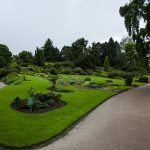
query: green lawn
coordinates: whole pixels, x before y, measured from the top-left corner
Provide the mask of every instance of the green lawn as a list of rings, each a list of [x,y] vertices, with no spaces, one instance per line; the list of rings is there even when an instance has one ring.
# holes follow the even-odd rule
[[[110,90],[93,90],[76,88],[72,86],[65,87],[75,91],[72,93],[62,93],[62,100],[67,101],[68,105],[64,107],[47,113],[39,114],[28,114],[15,111],[10,108],[10,105],[16,96],[18,96],[25,99],[28,95],[28,91],[31,86],[35,88],[38,92],[47,92],[46,88],[49,86],[49,82],[43,78],[35,77],[28,77],[29,81],[25,81],[18,85],[11,85],[4,88],[0,90],[0,144],[5,146],[12,147],[19,147],[30,146],[34,144],[40,143],[51,138],[60,132],[78,119],[97,105],[99,104],[107,98],[115,94]],[[99,82],[106,80],[103,78],[92,77],[93,80]],[[120,79],[115,81],[119,83],[123,83]],[[80,76],[80,78],[84,78],[84,76]],[[79,77],[78,75],[73,77]]]
[[[90,77],[92,80],[91,79],[92,82],[101,83],[106,83],[106,80],[112,80],[114,84],[115,83],[119,85],[124,85],[124,80],[122,79],[113,79],[101,77],[94,76],[80,75],[66,75],[62,74],[62,75],[59,76],[67,79],[70,79],[68,78],[72,79],[71,78],[76,79],[84,80],[86,77]],[[143,84],[138,82],[137,82],[133,82],[133,85],[138,85],[139,86]]]

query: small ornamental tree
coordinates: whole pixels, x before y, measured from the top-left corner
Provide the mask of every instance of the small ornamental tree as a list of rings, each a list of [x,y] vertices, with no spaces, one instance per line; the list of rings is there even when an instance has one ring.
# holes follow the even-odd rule
[[[110,68],[109,57],[107,56],[106,55],[103,66],[105,71],[106,71]]]
[[[131,86],[133,81],[134,74],[129,72],[128,72],[123,75],[123,76],[125,83],[126,86]]]
[[[56,81],[58,80],[58,76],[51,76],[53,77],[49,78],[49,81],[52,82],[52,87],[51,85],[50,90],[55,91],[56,89]]]

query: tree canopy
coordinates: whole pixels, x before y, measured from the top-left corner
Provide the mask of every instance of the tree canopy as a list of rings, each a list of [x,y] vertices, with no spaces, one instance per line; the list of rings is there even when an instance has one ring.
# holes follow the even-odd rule
[[[147,63],[146,58],[146,54],[150,52],[150,0],[132,0],[127,4],[126,4],[122,7],[120,7],[120,14],[123,18],[124,16],[125,24],[126,28],[129,34],[130,37],[131,35],[136,44],[136,50],[139,56],[140,56],[140,61],[141,59],[142,63]]]
[[[10,64],[12,54],[9,50],[9,49],[6,45],[0,44],[0,67],[3,67],[8,66],[9,62]]]
[[[45,61],[52,62],[56,62],[60,60],[60,54],[59,49],[53,46],[53,44],[52,40],[48,39],[44,45],[43,47],[44,51],[44,53]]]
[[[98,43],[92,43],[92,46],[88,46],[88,42],[87,40],[83,38],[80,38],[73,42],[71,46],[64,46],[61,51],[62,55],[64,61],[72,61],[74,62],[76,66],[86,69],[87,68],[91,69],[95,69],[96,66],[103,66],[104,61],[106,57],[107,56],[108,56],[110,61],[110,65],[113,67],[120,67],[122,59],[121,60],[122,55],[121,52],[121,48],[118,42],[113,40],[113,38],[110,38],[108,42],[102,43],[96,42]]]
[[[25,51],[23,51],[18,54],[18,59],[19,63],[33,63],[33,56],[31,52]]]
[[[127,62],[125,51],[126,51],[125,48],[126,44],[130,41],[128,39],[123,41],[122,40],[122,45],[116,41],[112,38],[111,38],[106,42],[102,43],[98,42],[97,43],[95,42],[90,45],[89,46],[88,42],[89,41],[84,38],[79,38],[70,45],[68,46],[64,46],[61,51],[58,48],[53,46],[53,44],[52,40],[48,39],[45,43],[43,47],[39,48],[36,49],[34,57],[31,52],[25,51],[19,52],[18,56],[14,57],[18,64],[22,64],[25,66],[29,66],[27,65],[34,64],[40,66],[44,66],[46,61],[46,64],[64,64],[59,62],[69,62],[69,66],[72,63],[74,67],[78,67],[84,69],[90,69],[94,70],[98,67],[103,67],[105,59],[108,57],[110,67],[113,67],[119,69],[123,69]]]
[[[35,65],[40,66],[44,66],[45,64],[44,54],[44,50],[43,49],[39,49],[38,46],[35,52],[35,54],[34,61]]]

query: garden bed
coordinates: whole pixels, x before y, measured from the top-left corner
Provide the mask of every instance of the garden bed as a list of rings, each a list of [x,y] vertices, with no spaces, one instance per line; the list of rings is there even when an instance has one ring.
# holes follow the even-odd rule
[[[67,103],[63,101],[61,101],[57,102],[57,103],[53,105],[49,105],[49,107],[41,107],[32,111],[32,113],[29,107],[23,107],[25,108],[21,107],[23,108],[19,107],[18,106],[16,103],[12,103],[11,106],[11,108],[17,111],[26,113],[35,114],[43,113],[48,112],[53,110],[58,109],[67,105]]]

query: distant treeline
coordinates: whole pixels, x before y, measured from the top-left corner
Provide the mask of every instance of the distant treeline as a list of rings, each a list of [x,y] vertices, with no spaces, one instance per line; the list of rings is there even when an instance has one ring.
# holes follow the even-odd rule
[[[65,61],[73,63],[75,67],[79,67],[85,69],[90,69],[94,70],[97,67],[103,67],[103,66],[106,56],[108,60],[111,67],[119,69],[124,69],[125,71],[128,65],[128,64],[132,64],[133,67],[134,65],[134,58],[131,57],[131,55],[135,55],[136,51],[132,39],[131,39],[127,37],[123,39],[120,43],[116,41],[112,38],[110,38],[108,42],[101,43],[99,42],[95,42],[88,46],[88,42],[85,38],[80,38],[78,39],[69,46],[65,46],[60,50],[56,47],[53,46],[53,44],[52,40],[48,39],[47,40],[44,45],[40,48],[37,47],[35,51],[34,55],[29,51],[23,51],[21,52],[17,55],[12,56],[12,53],[11,53],[6,45],[0,45],[0,66],[3,67],[8,65],[11,61],[12,60],[16,62],[20,65],[25,66],[32,64],[39,66],[43,66],[47,63],[65,62]]]

